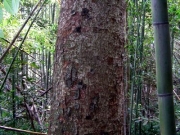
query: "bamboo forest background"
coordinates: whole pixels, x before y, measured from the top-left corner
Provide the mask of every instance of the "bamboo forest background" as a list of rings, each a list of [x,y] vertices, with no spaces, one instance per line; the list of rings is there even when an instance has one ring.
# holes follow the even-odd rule
[[[39,0],[20,0],[19,10],[17,14],[9,14],[7,9],[3,9],[3,18],[0,24],[0,75],[0,134],[5,135],[25,135],[28,133],[18,133],[14,131],[1,129],[1,126],[14,127],[14,128],[47,133],[50,105],[50,101],[49,92],[52,88],[53,60],[53,55],[55,46],[60,4],[58,0]],[[126,127],[129,131],[128,135],[159,135],[159,123],[155,72],[155,59],[152,20],[150,1],[146,0],[127,0],[127,37],[126,52],[127,56],[125,77],[126,89],[128,93],[126,96],[127,102],[125,110],[126,117],[125,120],[127,124]],[[173,86],[177,134],[180,134],[180,67],[180,13],[180,0],[169,0],[168,6],[170,26],[171,46],[172,50],[173,72]]]

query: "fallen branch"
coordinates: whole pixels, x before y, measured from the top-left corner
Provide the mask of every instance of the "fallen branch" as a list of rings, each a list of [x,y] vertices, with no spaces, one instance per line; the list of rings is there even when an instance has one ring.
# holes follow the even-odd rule
[[[48,135],[45,133],[36,132],[25,130],[19,129],[10,127],[2,126],[0,126],[0,129],[11,130],[11,131],[22,132],[31,134],[40,135]]]

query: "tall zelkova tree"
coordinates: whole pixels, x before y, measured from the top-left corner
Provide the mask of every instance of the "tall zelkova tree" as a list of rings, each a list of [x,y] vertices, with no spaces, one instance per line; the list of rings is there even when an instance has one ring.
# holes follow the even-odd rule
[[[172,81],[172,73],[171,52],[170,43],[169,26],[168,19],[167,4],[167,0],[151,0],[152,4],[152,10],[154,30],[155,46],[156,46],[155,50],[156,54],[156,62],[157,82],[158,96],[160,123],[160,127],[161,135],[175,135],[176,133],[175,126],[174,107],[173,102]]]
[[[125,92],[124,77],[124,65],[125,53],[124,49],[125,41],[125,23],[126,17],[125,0],[61,0],[61,8],[59,22],[58,35],[56,45],[56,50],[54,64],[54,69],[53,88],[51,96],[52,103],[51,104],[51,111],[48,135],[124,135],[124,120],[124,108],[125,100],[124,96]]]

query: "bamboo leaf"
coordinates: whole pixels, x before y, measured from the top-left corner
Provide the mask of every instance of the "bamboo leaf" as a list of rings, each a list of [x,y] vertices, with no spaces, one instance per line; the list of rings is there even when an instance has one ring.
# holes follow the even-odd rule
[[[19,0],[4,0],[3,3],[6,10],[8,12],[13,15],[14,15],[18,12],[19,4]]]
[[[6,10],[8,12],[11,14],[13,14],[13,10],[12,5],[13,7],[12,2],[11,0],[4,0],[3,3]]]
[[[0,38],[4,38],[4,34],[2,30],[0,28]]]
[[[19,8],[19,4],[20,0],[12,0],[13,7],[15,15],[17,13]]]
[[[143,126],[147,125],[148,123],[147,119],[146,121],[143,122]]]
[[[2,22],[3,18],[3,12],[1,6],[0,8],[0,22]]]
[[[35,62],[31,62],[33,63],[30,63],[30,65],[32,68],[39,69],[40,67],[38,65],[37,66]]]

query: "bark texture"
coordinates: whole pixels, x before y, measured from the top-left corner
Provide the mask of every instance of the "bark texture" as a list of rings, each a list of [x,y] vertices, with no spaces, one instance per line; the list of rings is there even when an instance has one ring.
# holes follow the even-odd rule
[[[53,88],[51,96],[52,103],[48,135],[123,135],[123,120],[124,114],[123,110],[124,98],[124,82],[123,78],[124,74],[124,62],[125,26],[125,0],[61,0],[61,8],[59,22],[58,35],[56,45],[56,49],[54,65],[54,69]]]

